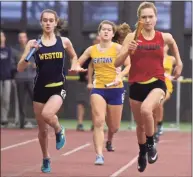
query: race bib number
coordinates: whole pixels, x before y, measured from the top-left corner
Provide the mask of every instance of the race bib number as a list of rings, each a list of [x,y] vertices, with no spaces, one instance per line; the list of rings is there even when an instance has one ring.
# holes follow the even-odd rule
[[[62,89],[61,92],[61,94],[60,94],[63,99],[65,99],[66,95],[66,90]]]

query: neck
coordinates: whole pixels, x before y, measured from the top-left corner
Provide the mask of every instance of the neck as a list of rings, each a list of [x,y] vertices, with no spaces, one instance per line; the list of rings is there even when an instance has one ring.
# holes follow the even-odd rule
[[[43,39],[45,39],[49,40],[55,38],[55,34],[53,33],[46,33],[44,32],[42,36]]]
[[[1,48],[4,48],[5,47],[5,43],[1,43]]]
[[[143,28],[142,33],[143,35],[147,37],[151,37],[154,36],[155,32],[154,28],[153,30],[144,30]]]
[[[100,43],[100,47],[103,48],[107,48],[111,45],[112,41],[101,41]]]

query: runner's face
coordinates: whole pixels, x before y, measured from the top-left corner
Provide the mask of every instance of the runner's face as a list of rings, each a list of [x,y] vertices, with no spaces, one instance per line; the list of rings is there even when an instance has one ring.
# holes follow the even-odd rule
[[[45,12],[42,16],[42,18],[41,22],[42,28],[44,32],[49,33],[54,32],[54,30],[57,25],[57,23],[55,15],[52,13]]]

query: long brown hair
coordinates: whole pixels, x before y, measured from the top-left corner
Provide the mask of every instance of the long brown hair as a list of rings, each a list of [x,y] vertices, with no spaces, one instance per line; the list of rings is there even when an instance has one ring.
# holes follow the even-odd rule
[[[127,34],[132,32],[131,28],[130,27],[127,23],[123,23],[117,26],[117,30],[113,39],[113,41],[117,42],[117,43],[121,44],[121,41],[123,41],[127,35]]]
[[[54,32],[55,32],[56,35],[60,35],[60,32],[66,28],[67,24],[67,22],[65,20],[58,17],[57,12],[51,9],[46,9],[44,10],[43,10],[40,17],[40,21],[42,21],[43,14],[46,13],[50,13],[54,14],[55,18],[56,22],[57,20],[57,25]]]

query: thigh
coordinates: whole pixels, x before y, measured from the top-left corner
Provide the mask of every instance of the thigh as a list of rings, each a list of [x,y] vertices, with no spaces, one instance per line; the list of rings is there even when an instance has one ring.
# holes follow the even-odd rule
[[[91,104],[92,116],[94,124],[99,118],[101,121],[105,121],[106,109],[106,102],[102,96],[98,94],[92,94],[91,97],[91,101],[90,99]]]
[[[66,96],[66,91],[63,86],[59,86],[61,87],[46,88],[44,89],[49,91],[47,93],[49,98],[46,102],[44,107],[43,112],[45,111],[48,115],[50,113],[52,115],[57,113],[61,107]]]
[[[122,115],[123,105],[107,105],[107,119],[106,117],[108,124],[108,126],[117,127],[117,129],[120,125]]]
[[[166,82],[159,80],[156,81],[147,85],[144,85],[145,88],[146,86],[149,90],[149,93],[148,94],[143,102],[142,106],[146,108],[148,110],[152,111],[164,100],[166,93],[166,89],[167,91],[165,83]]]
[[[36,118],[39,129],[43,130],[47,128],[48,128],[48,124],[46,124],[41,114],[44,107],[44,104],[36,102],[33,102],[33,106],[35,117]]]
[[[46,112],[47,112],[48,115],[49,113],[52,114],[52,115],[57,113],[61,107],[63,103],[63,101],[61,97],[62,96],[56,95],[52,95],[45,104],[43,110],[41,111]]]
[[[162,89],[158,88],[154,88],[147,96],[145,100],[143,101],[142,106],[142,107],[146,107],[146,109],[154,111],[152,110],[156,109],[159,105],[164,100],[165,94],[165,93]]]
[[[132,100],[134,99],[129,99],[131,110],[133,114],[135,120],[137,124],[142,124],[140,125],[144,124],[144,120],[142,116],[141,115],[140,111],[142,103],[140,101]]]
[[[168,91],[166,91],[166,95],[163,101],[163,104],[170,99],[171,95],[172,94]]]

